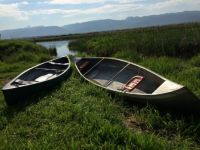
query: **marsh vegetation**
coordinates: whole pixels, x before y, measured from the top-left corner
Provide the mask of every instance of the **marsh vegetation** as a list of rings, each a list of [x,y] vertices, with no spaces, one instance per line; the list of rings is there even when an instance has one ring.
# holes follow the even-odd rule
[[[76,71],[73,65],[73,74],[57,88],[44,96],[36,98],[36,102],[32,102],[25,106],[7,107],[3,98],[2,92],[0,95],[0,149],[117,149],[198,149],[200,146],[200,120],[197,114],[174,114],[173,112],[163,111],[148,105],[137,106],[128,104],[117,97],[109,95],[107,92],[95,86],[83,81]],[[125,59],[142,65],[174,81],[187,86],[200,98],[200,24],[190,24],[188,25],[171,26],[110,32],[81,38],[71,43],[70,47],[79,51],[79,56],[110,56]],[[49,59],[53,57],[54,53],[46,50],[46,49],[25,41],[0,41],[0,88],[9,80],[25,69],[38,63]]]

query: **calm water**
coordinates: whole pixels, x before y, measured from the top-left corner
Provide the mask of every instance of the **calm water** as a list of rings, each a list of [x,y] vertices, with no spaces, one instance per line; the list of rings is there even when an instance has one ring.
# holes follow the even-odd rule
[[[63,40],[65,41],[49,41],[41,42],[37,42],[37,44],[41,45],[47,48],[56,48],[57,53],[57,57],[61,57],[67,55],[73,55],[76,53],[74,52],[69,50],[68,46],[69,42],[68,40]]]

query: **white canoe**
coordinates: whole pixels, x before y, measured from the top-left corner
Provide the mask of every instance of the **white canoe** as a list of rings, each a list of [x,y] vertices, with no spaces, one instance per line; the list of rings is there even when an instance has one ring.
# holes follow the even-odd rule
[[[90,57],[88,58],[76,58],[76,67],[81,76],[86,80],[92,83],[113,93],[119,93],[126,99],[130,101],[154,104],[160,106],[171,108],[179,109],[193,109],[200,106],[200,100],[190,91],[184,86],[171,81],[154,72],[139,65],[126,61],[120,59],[101,57]]]

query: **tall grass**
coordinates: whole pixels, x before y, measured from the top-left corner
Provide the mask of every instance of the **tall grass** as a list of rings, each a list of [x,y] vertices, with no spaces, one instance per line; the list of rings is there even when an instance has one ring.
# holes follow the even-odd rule
[[[112,56],[116,53],[120,51],[126,53],[127,50],[135,54],[136,52],[144,56],[164,56],[175,57],[188,58],[194,56],[200,52],[200,34],[199,36],[200,30],[200,24],[190,24],[188,25],[181,25],[165,27],[158,27],[150,28],[139,30],[130,30],[118,32],[109,33],[86,38],[83,38],[79,40],[72,41],[69,45],[72,49],[82,52],[86,52],[94,55],[101,56]]]
[[[47,55],[48,56],[56,55],[56,50],[54,49],[47,50],[47,49],[41,46],[33,44],[33,43],[26,41],[10,40],[8,41],[0,41],[0,61],[13,62],[17,62],[21,61],[28,62],[26,61],[34,62],[34,61],[36,62],[45,60],[45,58],[45,56],[47,61],[48,59]],[[37,55],[40,54],[40,56]],[[44,58],[42,58],[43,56]]]

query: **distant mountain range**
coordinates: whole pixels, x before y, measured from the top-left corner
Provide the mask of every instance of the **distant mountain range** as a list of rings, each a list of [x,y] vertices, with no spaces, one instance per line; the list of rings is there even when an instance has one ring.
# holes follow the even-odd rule
[[[52,26],[39,26],[37,27],[31,27],[18,29],[6,30],[0,31],[1,37],[3,39],[21,38],[30,37],[46,36],[55,35],[61,35],[66,33],[65,29],[61,28],[62,27]]]
[[[44,36],[61,35],[79,33],[97,32],[104,31],[123,29],[142,27],[167,25],[183,23],[196,22],[200,22],[200,11],[184,11],[186,12],[170,13],[158,15],[154,15],[141,17],[129,17],[124,20],[114,20],[108,19],[102,20],[98,20],[86,22],[67,25],[61,27],[55,26],[42,26],[25,28],[0,31],[1,37],[3,39],[18,38],[33,37]]]

